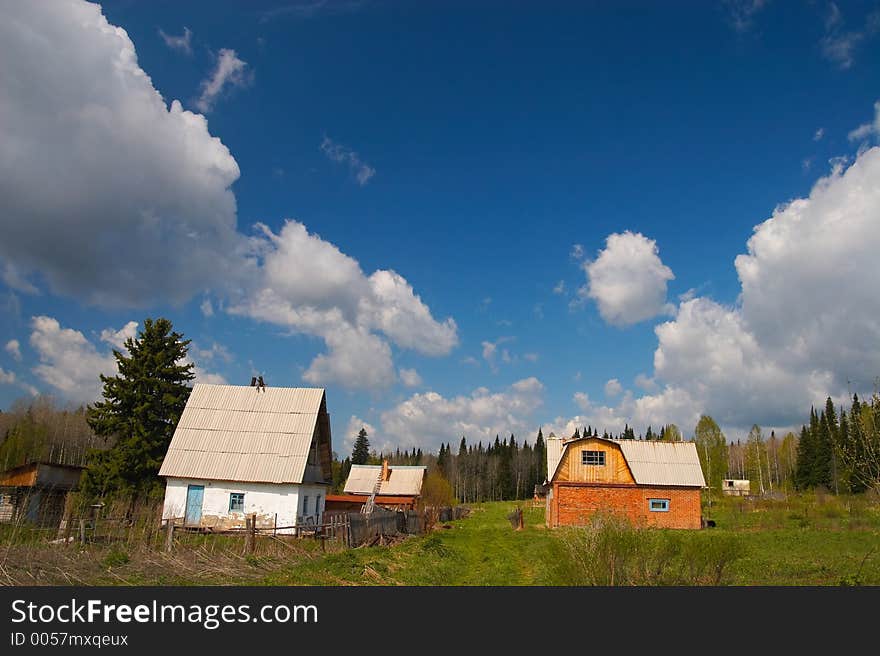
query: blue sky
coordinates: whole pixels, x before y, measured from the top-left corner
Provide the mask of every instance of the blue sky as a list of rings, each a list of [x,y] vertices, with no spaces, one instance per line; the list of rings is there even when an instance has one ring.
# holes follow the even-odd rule
[[[260,3],[60,2],[34,7],[12,5],[0,38],[0,135],[9,146],[0,157],[1,245],[0,408],[39,391],[76,403],[94,398],[98,371],[113,367],[109,351],[145,317],[166,316],[194,343],[190,353],[202,381],[244,384],[257,372],[271,385],[327,387],[336,451],[347,453],[355,430],[365,423],[376,446],[438,448],[440,441],[491,439],[498,432],[532,440],[539,426],[562,432],[588,424],[611,430],[676,422],[689,437],[699,413],[711,413],[733,438],[757,424],[784,429],[804,422],[811,403],[867,392],[880,372],[880,306],[864,287],[878,276],[880,85],[880,6],[877,2],[557,3],[264,2]]]

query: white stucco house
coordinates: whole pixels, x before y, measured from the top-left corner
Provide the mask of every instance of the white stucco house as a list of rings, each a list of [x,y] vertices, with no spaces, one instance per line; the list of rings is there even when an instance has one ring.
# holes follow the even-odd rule
[[[186,525],[222,529],[245,526],[245,516],[255,513],[258,527],[279,527],[278,533],[292,533],[296,526],[320,523],[332,477],[330,423],[324,388],[297,388],[195,384],[177,426],[159,473],[167,481],[162,517]]]

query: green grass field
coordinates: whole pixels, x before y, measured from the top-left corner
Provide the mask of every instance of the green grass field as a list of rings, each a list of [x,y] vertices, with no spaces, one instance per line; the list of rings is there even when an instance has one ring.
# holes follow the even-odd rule
[[[0,547],[0,574],[7,584],[148,585],[417,585],[421,586],[562,585],[610,584],[606,574],[613,570],[617,585],[760,585],[797,586],[880,585],[880,506],[875,499],[810,494],[790,496],[784,500],[724,499],[704,508],[704,516],[715,521],[717,527],[694,531],[610,529],[588,532],[582,529],[545,529],[543,511],[524,502],[524,530],[515,531],[506,516],[518,506],[517,502],[498,502],[474,505],[469,517],[439,525],[427,535],[406,537],[391,545],[348,549],[308,539],[285,541],[260,538],[255,555],[243,556],[241,538],[231,536],[181,535],[172,553],[131,540],[123,543],[56,546],[37,539],[6,539]]]

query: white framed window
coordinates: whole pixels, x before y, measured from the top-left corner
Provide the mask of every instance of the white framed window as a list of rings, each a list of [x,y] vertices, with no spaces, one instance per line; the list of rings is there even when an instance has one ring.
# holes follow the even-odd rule
[[[243,512],[244,506],[244,493],[230,493],[229,504],[229,512]]]
[[[582,458],[582,465],[604,466],[606,464],[605,453],[604,451],[598,451],[584,450],[581,452]]]
[[[659,499],[653,498],[648,500],[649,510],[653,512],[669,512],[669,499]]]

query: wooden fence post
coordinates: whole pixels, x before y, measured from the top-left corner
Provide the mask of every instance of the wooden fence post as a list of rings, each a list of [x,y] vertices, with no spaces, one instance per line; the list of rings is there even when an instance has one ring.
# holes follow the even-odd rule
[[[255,547],[255,535],[256,513],[246,516],[246,538],[245,549],[247,554],[253,554]]]
[[[174,521],[174,517],[167,519],[166,526],[165,552],[171,552],[173,545]]]
[[[85,520],[80,518],[79,522],[79,526],[80,542],[85,545],[86,537]]]

